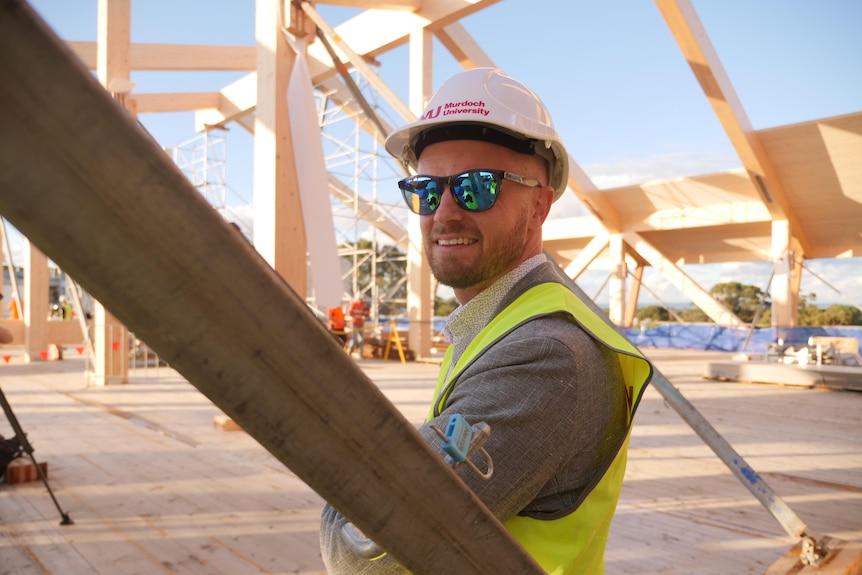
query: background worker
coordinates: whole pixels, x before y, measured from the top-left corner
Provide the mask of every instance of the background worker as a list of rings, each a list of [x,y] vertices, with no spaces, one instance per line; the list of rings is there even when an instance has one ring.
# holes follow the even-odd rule
[[[597,575],[604,572],[604,548],[624,475],[626,446],[634,410],[652,369],[637,351],[576,298],[542,250],[542,226],[554,201],[567,189],[568,156],[540,99],[526,86],[494,69],[480,68],[454,75],[434,95],[421,119],[392,133],[385,143],[388,151],[406,164],[417,165],[418,175],[398,182],[406,202],[420,217],[424,251],[433,273],[441,283],[451,286],[460,305],[449,317],[444,332],[451,345],[441,367],[441,378],[428,421],[418,431],[439,450],[440,440],[430,425],[445,429],[451,414],[461,414],[471,425],[483,421],[490,425],[491,435],[484,447],[494,460],[494,475],[486,481],[467,471],[461,478],[548,573]],[[407,572],[387,553],[371,561],[355,554],[340,533],[348,519],[327,505],[321,519],[321,552],[330,575]]]
[[[340,305],[335,307],[332,307],[327,310],[328,320],[328,327],[331,333],[341,342],[342,346],[347,343],[347,324],[343,309]]]
[[[369,308],[362,294],[357,294],[348,307],[348,313],[351,323],[351,337],[348,346],[348,353],[357,352],[361,358],[363,345],[365,320],[369,315]]]
[[[60,295],[58,299],[61,313],[62,320],[69,320],[73,319],[74,315],[73,309],[71,305],[68,301],[65,295]]]

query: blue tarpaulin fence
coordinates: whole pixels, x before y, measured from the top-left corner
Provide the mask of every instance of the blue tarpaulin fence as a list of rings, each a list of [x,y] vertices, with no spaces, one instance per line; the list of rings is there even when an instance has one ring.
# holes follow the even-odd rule
[[[647,347],[732,352],[743,352],[757,354],[764,354],[769,344],[774,343],[780,338],[787,344],[806,345],[810,337],[855,337],[860,343],[860,354],[862,354],[862,327],[839,327],[835,326],[784,328],[762,328],[753,330],[746,328],[721,327],[711,324],[690,324],[669,323],[646,329],[622,329],[637,347]]]
[[[643,347],[732,352],[742,352],[754,354],[763,354],[769,345],[781,338],[785,344],[806,345],[810,337],[820,336],[835,337],[855,337],[860,344],[859,354],[862,355],[862,327],[825,326],[821,327],[775,328],[761,328],[752,330],[747,327],[720,327],[713,324],[699,323],[666,323],[647,329],[628,328],[622,330],[636,346]],[[381,317],[380,322],[384,330],[393,319],[400,331],[408,331],[410,321],[402,317]],[[445,323],[445,318],[434,318],[433,330],[440,331]]]

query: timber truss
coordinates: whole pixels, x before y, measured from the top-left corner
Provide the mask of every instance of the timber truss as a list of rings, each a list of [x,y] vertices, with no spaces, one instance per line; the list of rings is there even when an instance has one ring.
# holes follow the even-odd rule
[[[611,261],[610,316],[617,325],[632,325],[644,266],[654,266],[719,325],[736,326],[742,322],[683,271],[683,264],[741,261],[772,261],[772,325],[793,327],[804,258],[860,257],[862,248],[859,226],[862,214],[862,112],[758,131],[754,130],[690,0],[654,0],[740,159],[740,168],[723,173],[689,176],[614,189],[599,189],[570,156],[569,191],[579,199],[589,214],[569,221],[550,221],[545,230],[546,249],[574,280],[599,257]],[[129,37],[130,0],[101,0],[98,42],[69,42],[72,49],[134,113],[196,111],[196,128],[202,131],[237,124],[255,135],[255,245],[295,289],[304,296],[306,274],[304,224],[296,221],[297,181],[284,96],[296,56],[295,41],[307,40],[307,61],[313,89],[352,114],[368,116],[362,128],[380,144],[393,126],[412,121],[432,93],[431,39],[436,37],[464,68],[495,65],[458,21],[500,0],[386,0],[333,0],[327,3],[366,9],[333,28],[320,16],[313,1],[257,0],[257,46],[216,46],[132,44]],[[329,194],[408,252],[411,344],[421,356],[428,352],[431,337],[417,326],[430,326],[433,296],[430,275],[423,263],[416,221],[398,217],[336,173],[328,173]],[[237,70],[249,73],[216,93],[137,93],[128,91],[131,70]],[[377,59],[384,53],[409,43],[409,102],[403,102],[377,73]],[[378,94],[391,114],[380,114],[357,93],[348,69]],[[287,243],[300,249],[279,249]]]

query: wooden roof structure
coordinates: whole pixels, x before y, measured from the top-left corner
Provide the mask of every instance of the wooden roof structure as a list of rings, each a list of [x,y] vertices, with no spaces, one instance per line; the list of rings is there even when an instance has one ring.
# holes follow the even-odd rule
[[[549,221],[545,234],[547,251],[576,279],[600,255],[611,260],[610,315],[616,324],[632,325],[643,267],[653,265],[717,323],[738,327],[742,322],[680,268],[687,263],[773,261],[773,322],[776,327],[793,327],[804,258],[862,257],[862,125],[862,112],[755,131],[690,0],[655,0],[657,6],[739,158],[741,168],[718,174],[693,175],[613,189],[599,189],[571,156],[569,187],[591,214],[576,221]],[[196,127],[202,131],[235,123],[255,134],[255,170],[273,168],[275,157],[293,154],[290,146],[279,151],[277,142],[290,127],[280,116],[278,97],[285,89],[291,59],[278,19],[293,36],[327,40],[340,61],[336,63],[321,40],[308,45],[308,60],[313,86],[362,113],[340,70],[355,68],[406,123],[414,119],[432,93],[431,39],[436,37],[465,68],[495,64],[459,22],[500,0],[330,0],[324,3],[361,9],[355,16],[332,28],[308,1],[281,4],[278,0],[256,1],[258,46],[203,46],[130,43],[130,0],[101,0],[99,41],[68,44],[133,113],[196,111]],[[285,220],[290,201],[280,203],[271,222],[256,221],[256,246],[299,293],[306,292],[303,223]],[[217,92],[153,94],[130,91],[128,79],[131,70],[241,70],[249,74]],[[386,52],[409,43],[409,102],[403,102],[369,64]],[[408,225],[363,204],[355,208],[403,247],[420,242],[408,240]],[[430,278],[426,269],[410,279],[411,293],[420,303],[411,318],[418,326],[430,318]],[[295,174],[272,176],[276,195],[297,195]],[[344,199],[345,184],[329,174],[331,193]],[[429,335],[414,334],[420,356],[430,343]],[[276,126],[274,138],[255,131],[260,124]],[[296,245],[295,255],[268,246]],[[393,128],[376,117],[383,134]],[[258,240],[258,226],[271,230]]]
[[[727,172],[650,182],[600,191],[619,216],[621,228],[641,235],[670,259],[681,264],[769,260],[771,250],[771,216],[767,200],[741,167]],[[811,246],[804,255],[810,258],[862,257],[862,156],[862,116],[861,112],[758,131],[756,135],[782,184],[788,207]],[[569,221],[564,227],[570,234],[546,236],[546,247],[562,260],[577,254],[596,234],[595,225],[572,225]]]

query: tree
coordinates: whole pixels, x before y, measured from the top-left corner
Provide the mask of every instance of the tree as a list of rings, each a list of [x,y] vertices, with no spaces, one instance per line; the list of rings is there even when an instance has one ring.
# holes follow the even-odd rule
[[[656,322],[667,321],[670,319],[670,315],[667,309],[658,305],[650,305],[639,310],[636,315],[636,319],[640,322]]]
[[[769,295],[756,286],[742,284],[738,282],[722,282],[712,287],[710,292],[716,299],[722,303],[744,322],[751,322],[754,318],[759,305],[767,308],[771,305]]]
[[[681,311],[679,315],[682,320],[689,323],[701,323],[713,321],[699,308],[696,307],[692,308],[687,308]]]
[[[822,317],[821,319],[822,310],[814,304],[816,297],[815,293],[810,293],[799,296],[797,307],[797,326],[818,326],[822,325]]]
[[[853,306],[838,304],[834,304],[821,312],[821,325],[843,326],[862,325],[862,310]]]
[[[459,304],[455,297],[444,299],[436,295],[435,294],[434,311],[434,316],[445,317],[452,313],[457,308]]]

